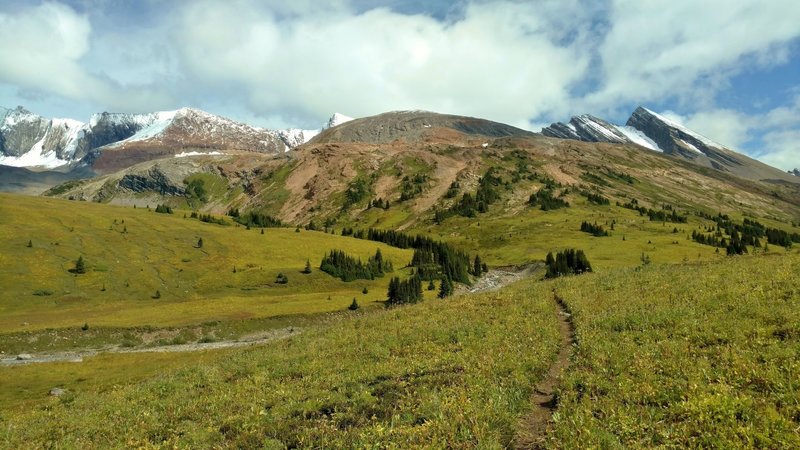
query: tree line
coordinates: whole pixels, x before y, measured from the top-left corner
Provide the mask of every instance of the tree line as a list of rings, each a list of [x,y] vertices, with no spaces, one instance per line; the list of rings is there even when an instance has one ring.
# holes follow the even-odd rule
[[[580,274],[593,271],[590,263],[583,250],[567,249],[556,253],[555,257],[551,251],[546,255],[546,278],[554,278],[571,274]]]
[[[581,224],[580,230],[583,232],[589,233],[597,237],[602,237],[609,236],[609,234],[601,225],[593,224],[588,222],[584,221]]]
[[[360,260],[346,254],[340,250],[331,250],[329,254],[324,256],[320,265],[320,269],[325,272],[346,282],[361,279],[371,280],[377,277],[382,277],[384,273],[393,271],[393,266],[391,262],[383,259],[379,248],[375,255],[370,257],[366,264]]]

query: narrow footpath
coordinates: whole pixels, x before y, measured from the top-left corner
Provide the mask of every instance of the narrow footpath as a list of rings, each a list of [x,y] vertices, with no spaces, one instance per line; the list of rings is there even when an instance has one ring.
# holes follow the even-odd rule
[[[537,449],[544,448],[544,441],[548,426],[557,407],[557,402],[555,391],[562,373],[569,366],[571,357],[576,340],[575,330],[571,315],[564,301],[554,292],[554,300],[558,307],[559,334],[561,339],[559,353],[543,379],[538,382],[531,397],[532,410],[523,420],[519,428],[515,447],[521,449]]]

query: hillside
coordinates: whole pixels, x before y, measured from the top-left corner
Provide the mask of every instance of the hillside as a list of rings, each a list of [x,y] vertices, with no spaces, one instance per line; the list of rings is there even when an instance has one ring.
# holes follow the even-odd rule
[[[184,446],[332,446],[336,447],[403,446],[509,447],[517,443],[532,443],[549,448],[617,446],[650,447],[659,445],[791,448],[797,446],[797,351],[797,253],[789,255],[732,258],[710,264],[666,265],[562,279],[549,282],[524,281],[504,291],[457,298],[339,320],[270,346],[229,352],[223,357],[208,356],[202,366],[188,366],[137,384],[122,384],[95,390],[72,382],[64,384],[75,393],[65,398],[42,399],[47,408],[14,414],[0,433],[10,446],[91,443],[97,446],[137,445]],[[534,381],[542,376],[558,348],[553,293],[564,297],[574,316],[578,338],[573,362],[559,387],[558,418],[544,436],[526,436],[525,422]],[[17,367],[12,372],[22,378],[32,373],[33,367]],[[706,286],[725,286],[718,294]],[[765,290],[764,277],[773,280]],[[125,360],[106,360],[121,366]]]
[[[225,226],[186,217],[187,211],[176,211],[172,214],[158,214],[151,208],[126,208],[60,200],[28,198],[3,194],[0,217],[0,244],[4,250],[0,256],[0,275],[5,286],[1,308],[3,333],[74,327],[87,323],[94,327],[181,326],[209,321],[281,316],[344,310],[356,296],[366,306],[376,300],[383,300],[390,277],[346,283],[318,270],[320,261],[330,250],[341,249],[365,261],[379,249],[392,261],[400,274],[411,259],[411,251],[393,248],[379,243],[293,228],[248,229],[224,218]],[[86,273],[80,276],[70,272],[79,256],[85,260]],[[275,283],[278,273],[285,273],[290,281],[285,284]],[[308,260],[315,269],[310,275],[301,273]],[[375,293],[370,297],[360,293],[366,287]]]

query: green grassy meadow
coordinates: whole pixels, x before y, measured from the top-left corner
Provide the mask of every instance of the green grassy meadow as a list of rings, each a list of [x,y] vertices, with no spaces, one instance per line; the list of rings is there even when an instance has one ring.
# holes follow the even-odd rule
[[[439,226],[424,221],[409,230],[449,242],[497,267],[541,261],[547,252],[570,247],[584,249],[596,273],[545,281],[530,277],[498,291],[439,299],[429,290],[420,304],[385,309],[382,304],[391,275],[407,276],[412,252],[364,240],[292,228],[249,229],[231,224],[223,226],[148,210],[52,199],[0,195],[0,348],[6,355],[120,345],[137,347],[236,338],[268,330],[296,327],[299,332],[257,347],[181,353],[100,354],[80,362],[0,367],[0,447],[118,448],[122,447],[353,448],[506,448],[513,445],[531,405],[529,397],[559,351],[556,294],[570,307],[578,340],[571,363],[559,382],[557,408],[544,445],[553,448],[795,448],[800,444],[800,253],[775,246],[733,258],[687,239],[688,234],[713,222],[691,215],[687,224],[658,223],[622,207],[590,205],[581,195],[570,196],[571,208],[550,211],[497,204],[475,218],[451,217]],[[322,255],[335,248],[365,260],[379,248],[396,272],[372,281],[341,282],[317,269]],[[406,206],[360,214],[361,224],[398,224],[412,212]],[[583,220],[602,224],[612,236],[596,238],[578,230]],[[86,261],[86,274],[70,273],[79,255]],[[51,387],[67,388],[67,394],[57,398],[46,395]],[[275,283],[278,272],[288,275],[288,285]],[[363,307],[356,312],[346,310],[353,298]],[[758,218],[767,225],[787,228],[786,224]],[[301,273],[308,259],[313,273]]]

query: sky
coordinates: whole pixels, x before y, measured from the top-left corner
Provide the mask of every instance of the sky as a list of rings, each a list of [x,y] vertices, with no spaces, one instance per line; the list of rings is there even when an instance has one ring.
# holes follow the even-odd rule
[[[39,115],[87,120],[95,112],[144,112],[193,107],[265,128],[319,128],[335,111],[358,118],[388,111],[417,109],[487,118],[535,131],[551,123],[588,113],[622,125],[638,105],[663,114],[720,143],[784,170],[800,167],[800,0],[526,0],[331,0],[183,0],[67,0],[57,1],[1,0],[0,11],[0,106],[11,108],[21,105]]]

